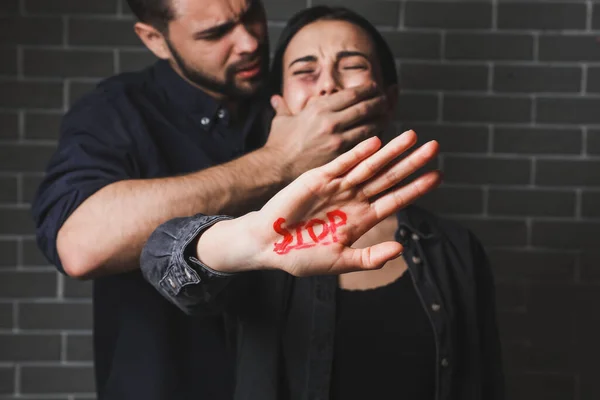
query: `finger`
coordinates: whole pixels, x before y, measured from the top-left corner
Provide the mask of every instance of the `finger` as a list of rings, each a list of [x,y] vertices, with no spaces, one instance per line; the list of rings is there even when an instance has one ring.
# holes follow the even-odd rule
[[[318,168],[330,178],[334,178],[344,174],[366,158],[377,152],[381,145],[380,139],[376,137],[372,137],[363,141],[350,150],[342,154],[330,162]]]
[[[352,105],[336,113],[332,122],[338,129],[338,131],[343,131],[369,119],[380,118],[388,110],[386,105],[387,99],[383,96],[377,96]]]
[[[366,248],[358,249],[347,247],[340,255],[339,259],[330,272],[337,274],[365,270],[371,270],[381,268],[387,262],[400,256],[404,250],[400,243],[391,241],[374,245]]]
[[[288,107],[286,102],[285,101],[281,96],[277,95],[273,95],[271,98],[271,104],[276,113],[276,116],[290,116],[291,114]]]
[[[345,109],[353,105],[376,96],[380,93],[376,85],[374,84],[367,84],[369,85],[359,86],[341,90],[329,96],[325,96],[319,99],[317,104],[321,104],[325,110],[337,112]]]
[[[365,183],[362,189],[363,194],[368,198],[375,196],[396,185],[409,176],[423,167],[437,156],[439,149],[439,144],[435,141],[431,141],[418,148],[409,155],[395,163],[388,165],[376,176]]]
[[[375,213],[377,222],[381,221],[401,209],[407,206],[425,194],[437,187],[441,182],[441,173],[438,171],[431,171],[421,176],[409,184],[395,189],[387,193],[371,203],[371,207]]]
[[[414,131],[410,130],[403,133],[391,141],[379,151],[367,159],[362,162],[345,177],[344,182],[348,187],[352,187],[362,183],[373,177],[377,173],[389,163],[409,149],[417,142],[417,136]],[[364,187],[362,192],[365,192]]]

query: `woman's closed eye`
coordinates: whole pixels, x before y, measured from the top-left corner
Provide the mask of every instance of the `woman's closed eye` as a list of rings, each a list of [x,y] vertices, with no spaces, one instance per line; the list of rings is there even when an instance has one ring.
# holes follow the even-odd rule
[[[301,75],[310,74],[314,72],[314,70],[312,69],[300,69],[302,70],[297,70],[292,73],[292,75]]]

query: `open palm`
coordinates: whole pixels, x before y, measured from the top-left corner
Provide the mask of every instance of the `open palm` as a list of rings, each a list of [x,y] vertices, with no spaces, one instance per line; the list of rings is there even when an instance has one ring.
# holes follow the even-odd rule
[[[381,142],[376,138],[368,139],[326,165],[309,171],[302,175],[272,198],[255,216],[260,219],[260,238],[264,249],[261,254],[261,261],[264,266],[282,269],[296,276],[335,274],[359,270],[377,268],[401,254],[402,248],[398,242],[385,242],[363,249],[355,249],[351,247],[356,240],[379,222],[412,202],[439,184],[440,178],[438,171],[428,172],[405,186],[397,185],[404,179],[428,163],[437,155],[438,145],[435,141],[425,144],[403,159],[397,160],[398,156],[405,152],[416,143],[415,132],[408,131],[396,138],[383,148],[379,149]]]

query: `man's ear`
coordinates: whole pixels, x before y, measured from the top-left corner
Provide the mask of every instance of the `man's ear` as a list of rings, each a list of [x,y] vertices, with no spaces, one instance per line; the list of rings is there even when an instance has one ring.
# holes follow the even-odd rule
[[[148,49],[157,57],[161,59],[170,59],[170,52],[163,34],[151,25],[141,22],[137,22],[134,26],[135,32]]]

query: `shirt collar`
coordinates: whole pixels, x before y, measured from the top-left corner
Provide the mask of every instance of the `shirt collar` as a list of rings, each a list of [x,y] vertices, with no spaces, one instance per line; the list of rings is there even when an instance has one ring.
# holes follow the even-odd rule
[[[421,239],[428,239],[436,237],[437,235],[431,224],[423,214],[428,212],[419,207],[412,205],[402,209],[396,214],[399,228],[397,234],[401,236],[416,235]]]

